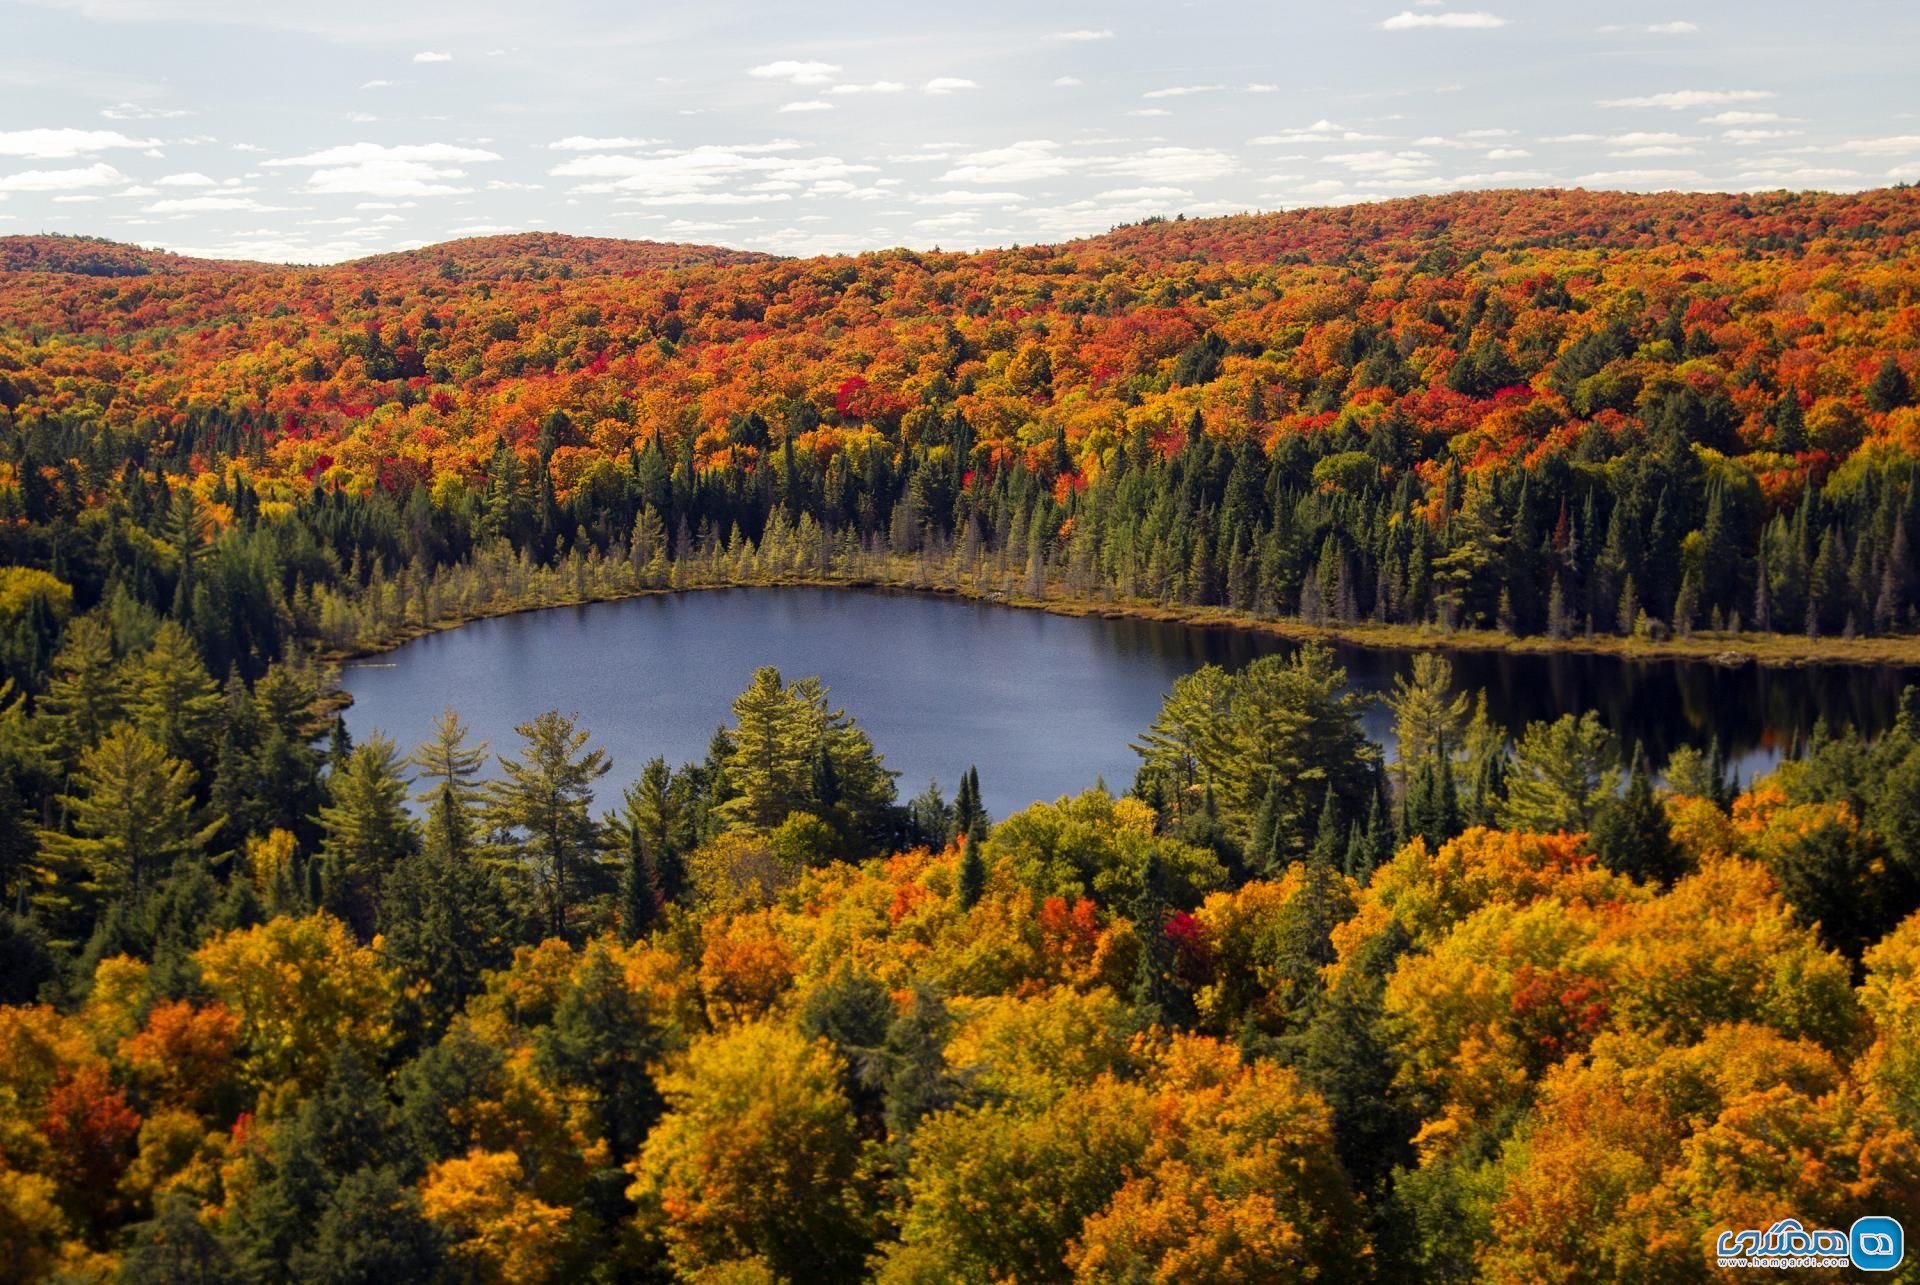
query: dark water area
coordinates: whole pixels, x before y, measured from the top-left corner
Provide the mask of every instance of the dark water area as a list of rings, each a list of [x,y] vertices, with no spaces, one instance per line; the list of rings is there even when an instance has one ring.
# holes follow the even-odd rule
[[[665,595],[494,618],[431,635],[343,671],[342,684],[354,699],[346,720],[356,741],[378,728],[407,751],[427,737],[436,714],[451,705],[497,754],[517,751],[513,727],[550,708],[576,714],[614,763],[597,796],[605,809],[655,754],[675,764],[699,759],[757,666],[774,664],[788,680],[817,673],[897,772],[903,800],[935,777],[949,798],[964,768],[978,764],[986,803],[997,816],[1104,781],[1117,792],[1130,784],[1138,760],[1128,746],[1149,723],[1174,679],[1211,661],[1233,669],[1296,644],[1238,630],[1054,615],[927,595],[837,589],[766,588]],[[1828,665],[1781,669],[1573,654],[1533,655],[1465,650],[1451,655],[1457,687],[1487,692],[1491,716],[1516,732],[1528,722],[1594,708],[1624,742],[1641,744],[1656,765],[1677,746],[1719,743],[1744,782],[1802,745],[1817,721],[1874,732],[1888,726],[1903,685],[1920,682],[1920,668]],[[1413,651],[1338,647],[1337,655],[1358,691],[1380,693],[1411,668]],[[1370,735],[1389,744],[1391,718],[1377,703],[1366,716]]]

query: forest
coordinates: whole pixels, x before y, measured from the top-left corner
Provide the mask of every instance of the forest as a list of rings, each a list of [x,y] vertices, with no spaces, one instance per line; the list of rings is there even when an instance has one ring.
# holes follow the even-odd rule
[[[544,235],[479,239],[323,269],[210,263],[75,238],[0,238],[0,564],[47,573],[0,599],[0,664],[27,690],[42,680],[62,612],[127,597],[182,619],[215,670],[251,677],[300,646],[349,651],[535,595],[599,596],[688,581],[876,578],[1048,601],[1232,613],[1252,620],[1502,638],[1832,647],[1850,638],[1911,636],[1920,602],[1914,462],[1920,450],[1920,194],[1901,186],[1853,195],[1486,192],[1275,215],[1147,223],[1067,246],[802,260]]]
[[[616,801],[594,797],[611,764],[576,716],[549,711],[519,727],[514,746],[475,744],[454,710],[408,753],[374,733],[358,745],[317,710],[312,672],[276,663],[255,684],[215,682],[177,622],[147,617],[147,639],[117,652],[112,621],[80,617],[34,707],[11,692],[0,727],[10,786],[0,961],[0,1244],[23,1279],[141,1281],[817,1281],[1711,1280],[1717,1232],[1795,1217],[1825,1227],[1920,1201],[1920,690],[1878,740],[1834,735],[1738,792],[1712,755],[1683,749],[1657,768],[1586,714],[1504,735],[1432,652],[1388,696],[1402,755],[1389,766],[1360,729],[1360,702],[1323,646],[1181,678],[1137,743],[1141,769],[1124,796],[1098,787],[995,819],[981,809],[978,769],[902,803],[881,752],[814,679],[756,671],[699,764],[652,763]],[[29,796],[54,780],[50,814]]]
[[[1388,695],[1399,754],[1384,758],[1332,653],[1320,646],[1182,678],[1136,741],[1136,779],[989,817],[979,774],[903,799],[883,753],[814,677],[751,672],[701,762],[654,761],[617,797],[588,719],[556,709],[483,746],[450,709],[422,746],[347,735],[330,668],[340,657],[491,612],[647,592],[788,581],[906,582],[1068,608],[1214,611],[1326,630],[1399,628],[1435,647],[1470,639],[1901,647],[1918,631],[1920,194],[1897,188],[1845,196],[1488,192],[1235,219],[1154,221],[1062,246],[805,260],[546,235],[479,239],[322,269],[206,262],[74,237],[0,240],[0,1256],[23,1279],[165,1281],[1708,1280],[1719,1231],[1920,1208],[1920,688],[1877,737],[1829,728],[1769,776],[1736,785],[1710,751],[1652,761],[1588,713],[1507,733],[1433,651]]]

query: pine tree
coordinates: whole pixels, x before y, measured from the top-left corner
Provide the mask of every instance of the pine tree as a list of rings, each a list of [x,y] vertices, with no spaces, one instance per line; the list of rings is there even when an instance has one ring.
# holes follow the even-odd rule
[[[422,849],[400,860],[381,883],[375,923],[383,939],[383,959],[403,976],[426,983],[408,992],[408,1003],[417,1014],[426,1038],[438,1036],[473,996],[484,990],[483,975],[510,962],[517,927],[494,869],[486,863],[469,859],[470,839],[456,834],[460,813],[444,790],[430,814]]]
[[[1894,357],[1888,356],[1882,362],[1866,389],[1866,400],[1870,409],[1882,414],[1910,405],[1913,400],[1913,391],[1910,379]]]
[[[978,904],[984,894],[988,872],[984,852],[986,829],[984,820],[976,814],[973,824],[965,833],[963,850],[958,875],[958,894],[962,908],[971,909]]]
[[[472,816],[479,806],[483,792],[477,780],[488,755],[488,743],[468,744],[468,730],[454,709],[448,708],[435,718],[433,731],[429,739],[416,748],[409,761],[418,771],[416,780],[420,787],[415,799],[424,803],[444,802],[463,816]]]
[[[61,647],[51,660],[52,672],[47,691],[38,704],[41,716],[51,726],[54,751],[69,765],[77,762],[82,751],[99,741],[124,712],[124,685],[114,654],[111,633],[99,616],[88,615],[71,622]]]
[[[552,936],[567,936],[571,910],[592,882],[597,841],[596,828],[588,813],[593,783],[608,772],[611,766],[602,750],[586,748],[591,734],[577,727],[574,718],[551,710],[515,728],[525,742],[520,758],[499,760],[506,779],[489,784],[487,823],[510,836],[506,850],[524,872],[547,931]]]
[[[662,1111],[663,1103],[650,1069],[664,1051],[660,1029],[602,941],[590,946],[554,1011],[552,1022],[536,1039],[536,1063],[552,1083],[581,1092],[612,1161],[616,1166],[631,1158]]]
[[[941,996],[923,983],[915,982],[908,1007],[888,1025],[880,1056],[884,1124],[900,1160],[905,1161],[908,1143],[923,1119],[956,1103],[960,1085],[947,1064],[945,1048],[954,1023]]]
[[[1140,887],[1129,909],[1140,945],[1132,998],[1136,1022],[1143,1028],[1152,1026],[1185,1027],[1195,1019],[1192,1000],[1175,976],[1175,950],[1165,930],[1169,907],[1164,864],[1158,850],[1150,850],[1142,870]]]
[[[1668,885],[1683,872],[1681,853],[1674,841],[1665,811],[1654,795],[1651,780],[1642,757],[1636,752],[1626,792],[1621,797],[1608,799],[1597,810],[1591,835],[1592,845],[1604,866],[1640,881],[1656,881]]]
[[[637,849],[644,853],[648,877],[662,906],[679,901],[686,890],[685,857],[694,844],[696,825],[685,781],[674,776],[664,758],[656,757],[648,762],[638,780],[624,790],[619,825],[624,832],[629,853]]]
[[[126,713],[131,722],[163,746],[167,753],[200,770],[210,765],[211,752],[222,708],[222,697],[206,670],[195,642],[177,623],[164,620],[156,631],[152,645],[125,666]]]
[[[371,937],[381,882],[392,867],[415,848],[416,828],[404,805],[408,783],[401,772],[399,755],[392,741],[376,733],[349,754],[346,763],[329,778],[332,802],[320,809],[328,906],[354,927],[363,939]]]
[[[74,777],[75,793],[60,796],[73,832],[44,831],[41,838],[43,858],[52,879],[44,895],[54,906],[71,911],[137,895],[157,885],[174,862],[200,851],[219,826],[217,821],[197,825],[193,815],[193,772],[184,762],[167,756],[159,744],[126,723],[114,724],[97,745],[83,752]]]

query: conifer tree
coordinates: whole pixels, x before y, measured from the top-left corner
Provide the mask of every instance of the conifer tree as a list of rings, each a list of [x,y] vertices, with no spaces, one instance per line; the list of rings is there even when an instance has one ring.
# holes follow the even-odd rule
[[[515,728],[525,743],[519,758],[498,760],[506,778],[489,786],[486,816],[490,826],[509,835],[506,852],[524,874],[546,931],[555,936],[567,936],[571,911],[594,881],[597,830],[588,812],[593,784],[612,767],[603,750],[587,748],[591,733],[577,727],[575,718],[551,710]]]
[[[49,830],[41,834],[42,859],[55,879],[49,884],[46,896],[70,913],[156,887],[174,862],[199,851],[218,828],[218,821],[199,823],[194,818],[192,769],[166,754],[159,744],[125,722],[111,727],[97,745],[83,752],[73,779],[73,792],[59,799],[68,814],[71,833]]]

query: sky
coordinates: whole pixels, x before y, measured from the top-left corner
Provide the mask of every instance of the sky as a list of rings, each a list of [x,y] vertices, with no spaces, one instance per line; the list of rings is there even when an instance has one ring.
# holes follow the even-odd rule
[[[415,0],[0,0],[0,233],[81,232],[199,255],[324,263],[458,237],[530,230],[719,244],[792,255],[897,247],[958,249],[1064,240],[1157,214],[1200,216],[1503,186],[1574,186],[1641,190],[1858,189],[1920,178],[1920,5],[1907,0],[1568,3],[1554,0],[1382,0],[1378,3],[1198,0],[928,4]]]

